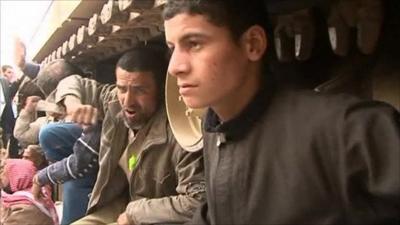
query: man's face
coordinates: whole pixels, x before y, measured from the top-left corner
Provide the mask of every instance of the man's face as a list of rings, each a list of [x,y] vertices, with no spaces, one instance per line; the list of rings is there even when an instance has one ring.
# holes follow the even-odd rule
[[[157,110],[158,102],[158,92],[156,83],[152,73],[150,72],[129,72],[121,68],[117,67],[116,72],[116,83],[118,91],[118,98],[123,110],[123,116],[125,120],[131,129],[139,129],[144,126]]]
[[[234,103],[235,93],[245,81],[248,59],[241,43],[235,43],[227,27],[217,26],[209,22],[206,17],[199,15],[190,15],[185,13],[181,13],[164,22],[166,38],[167,43],[172,52],[168,70],[171,75],[176,76],[180,94],[183,98],[187,106],[192,108],[211,107],[219,107]]]
[[[9,68],[7,68],[5,72],[4,70],[4,76],[9,82],[13,82],[14,81],[15,73],[13,69]]]

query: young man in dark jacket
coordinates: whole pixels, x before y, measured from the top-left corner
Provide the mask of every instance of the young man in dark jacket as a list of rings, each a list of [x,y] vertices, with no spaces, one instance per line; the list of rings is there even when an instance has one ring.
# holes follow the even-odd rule
[[[171,51],[169,73],[177,78],[180,94],[188,107],[194,108],[209,107],[204,124],[204,153],[207,201],[193,218],[192,224],[385,224],[398,222],[400,187],[399,165],[400,151],[400,117],[398,112],[386,103],[367,101],[344,95],[328,95],[311,92],[286,92],[275,90],[271,80],[263,70],[263,60],[268,45],[262,1],[216,1],[212,0],[194,1],[170,0],[164,8],[166,41]]]

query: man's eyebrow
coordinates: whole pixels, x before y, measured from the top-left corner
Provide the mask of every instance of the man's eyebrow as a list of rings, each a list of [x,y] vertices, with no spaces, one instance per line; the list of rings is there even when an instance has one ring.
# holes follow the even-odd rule
[[[190,32],[185,34],[180,37],[179,36],[178,42],[184,42],[188,40],[188,39],[195,38],[204,38],[208,37],[208,35],[203,33],[195,32]],[[171,42],[169,41],[165,42],[169,45],[175,45]]]
[[[127,86],[123,85],[116,84],[117,89],[122,90],[126,90],[129,88]]]
[[[182,36],[179,40],[181,42],[183,42],[189,39],[194,38],[203,38],[207,37],[207,35],[203,33],[193,32],[189,32],[191,33],[188,33]]]
[[[144,84],[140,84],[126,85],[116,84],[116,87],[120,89],[134,88],[135,89],[142,88],[140,89],[144,88],[146,88],[149,86]]]

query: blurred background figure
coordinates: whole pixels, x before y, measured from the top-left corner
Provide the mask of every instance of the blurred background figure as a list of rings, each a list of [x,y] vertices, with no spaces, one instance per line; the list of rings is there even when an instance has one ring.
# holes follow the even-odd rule
[[[16,81],[17,79],[16,73],[15,72],[12,66],[8,65],[3,65],[2,68],[2,73],[4,77],[5,78],[10,82],[8,83],[12,83]]]
[[[57,107],[52,107],[54,102],[55,94],[55,90],[60,80],[72,74],[82,74],[81,70],[65,60],[59,59],[61,60],[56,60],[41,68],[36,78],[25,82],[20,87],[18,96],[19,108],[21,109],[15,125],[14,134],[21,144],[25,146],[38,143],[38,138],[39,132],[42,126],[53,121],[58,121],[62,119],[64,110]],[[81,129],[78,129],[76,135],[74,135],[74,140],[70,146],[70,152],[72,152],[72,147],[74,142],[81,135]],[[41,102],[43,107],[38,107],[39,102]],[[42,113],[40,112],[47,112],[47,115]]]
[[[16,104],[12,101],[15,94],[11,87],[8,79],[2,76],[0,78],[0,125],[3,131],[1,136],[4,147],[8,147],[9,155],[12,159],[18,156],[19,147],[18,146],[18,142],[13,136],[13,132],[15,124],[17,114],[16,109]],[[11,72],[7,72],[11,80],[13,75],[10,75]],[[5,70],[8,71],[8,69]]]
[[[18,37],[14,37],[14,63],[23,73],[25,75],[31,79],[34,79],[37,75],[40,69],[40,65],[32,62],[27,62],[26,59],[26,47],[22,40]]]
[[[2,187],[1,198],[1,205],[2,209],[1,220],[2,225],[32,224],[53,225],[58,225],[58,217],[55,208],[54,203],[51,199],[49,189],[45,188],[42,189],[43,198],[40,202],[34,199],[31,190],[33,182],[33,177],[37,171],[35,165],[31,161],[23,159],[6,159],[4,167],[0,174],[0,178]]]

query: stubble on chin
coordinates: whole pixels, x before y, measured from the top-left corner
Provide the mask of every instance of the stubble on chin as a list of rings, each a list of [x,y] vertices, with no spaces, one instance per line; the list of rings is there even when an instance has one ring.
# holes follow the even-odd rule
[[[124,121],[126,127],[132,130],[140,130],[145,124],[145,122],[133,122],[129,121],[127,117],[124,115],[122,115],[122,117]]]

